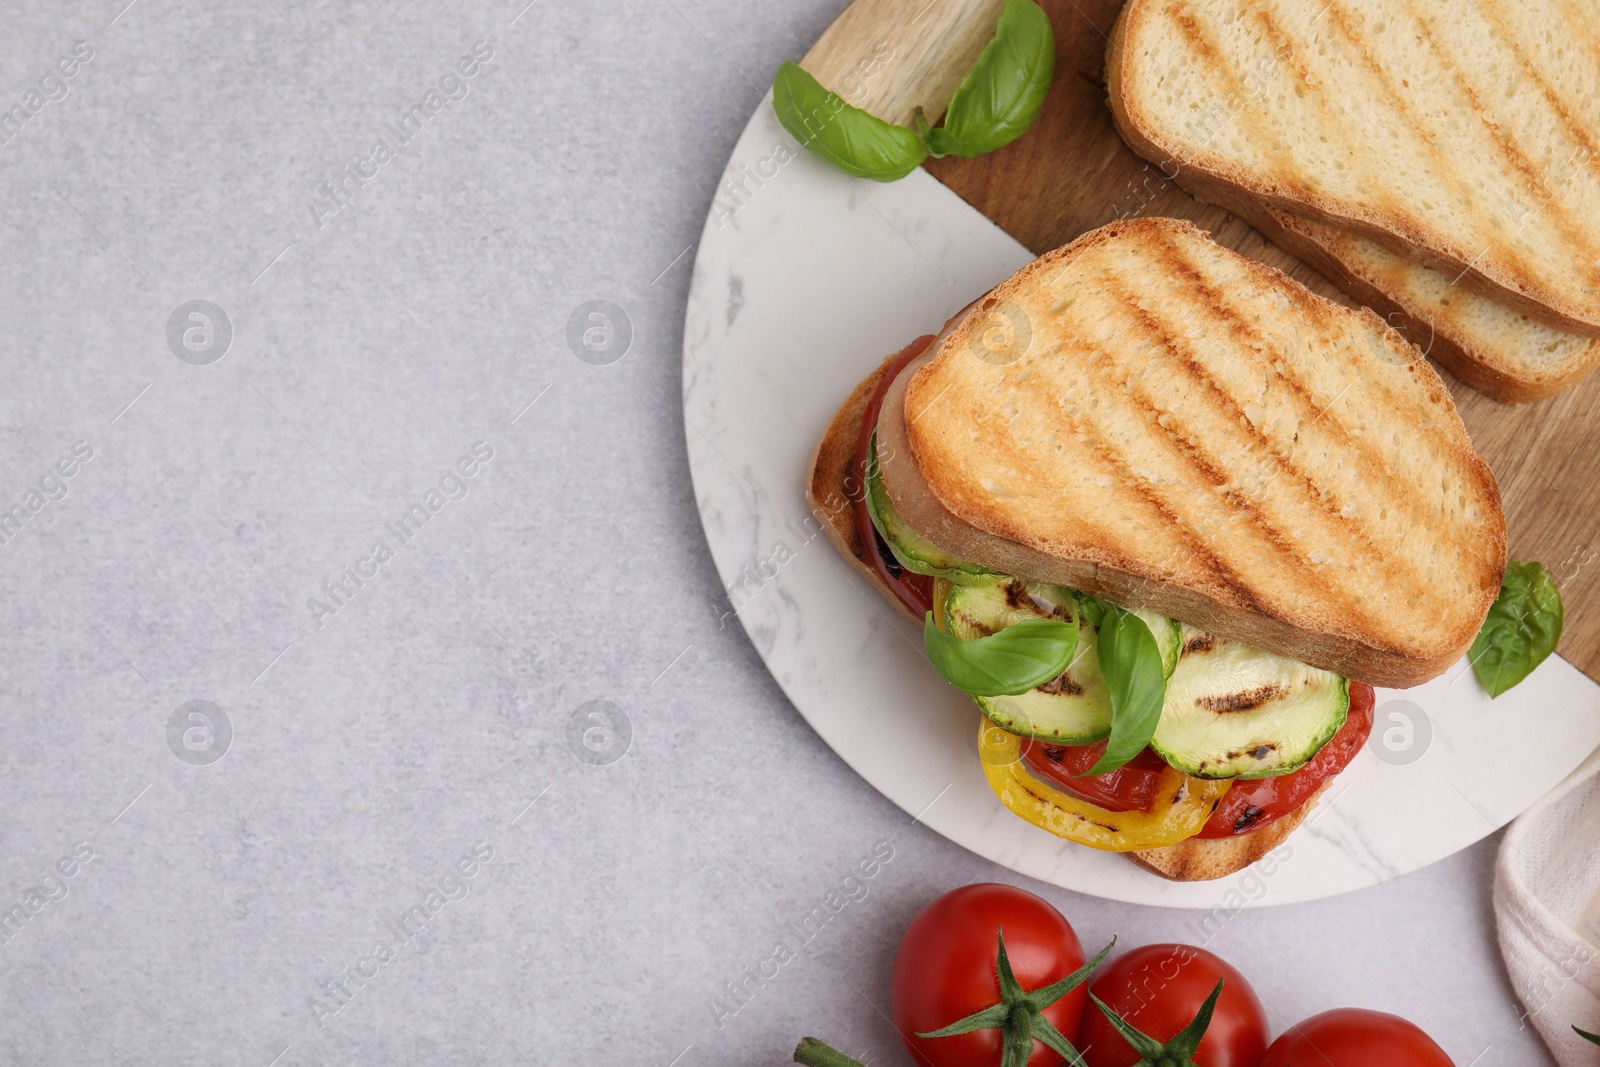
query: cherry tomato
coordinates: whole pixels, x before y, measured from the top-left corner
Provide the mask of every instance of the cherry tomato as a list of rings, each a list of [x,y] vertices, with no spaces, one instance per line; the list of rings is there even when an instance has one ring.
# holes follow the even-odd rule
[[[1004,933],[1008,958],[1021,988],[1030,992],[1067,976],[1084,964],[1085,956],[1073,928],[1056,908],[1042,898],[1011,886],[990,883],[965,886],[937,898],[914,919],[902,937],[894,963],[892,983],[892,1016],[913,1060],[924,1067],[999,1067],[1001,1052],[1001,1030],[985,1029],[952,1037],[920,1038],[915,1034],[939,1029],[999,1002],[1002,997],[996,973],[999,931]],[[1082,984],[1041,1012],[1070,1041],[1078,1028],[1087,997]],[[1058,1054],[1036,1041],[1026,1067],[1054,1067],[1064,1062]]]
[[[1344,725],[1307,764],[1295,771],[1279,776],[1251,781],[1237,781],[1224,797],[1198,836],[1203,839],[1229,837],[1254,830],[1297,810],[1328,780],[1342,771],[1365,744],[1373,723],[1374,690],[1366,683],[1350,682],[1350,706]]]
[[[1105,752],[1106,741],[1089,745],[1075,746],[1056,746],[1034,743],[1024,746],[1024,760],[1041,778],[1109,811],[1121,812],[1149,810],[1161,773],[1167,765],[1153,750],[1147,748],[1123,767],[1105,774],[1090,777],[1085,774]]]
[[[1224,984],[1210,1023],[1192,1059],[1200,1067],[1257,1067],[1267,1046],[1268,1024],[1262,1004],[1246,979],[1233,967],[1205,949],[1180,944],[1158,944],[1139,947],[1102,965],[1090,981],[1089,990],[1134,1027],[1158,1041],[1167,1042],[1189,1024],[1221,978]],[[1141,1058],[1093,1005],[1085,1012],[1075,1043],[1090,1067],[1133,1067]]]
[[[920,619],[933,607],[933,580],[929,577],[905,570],[895,558],[872,523],[866,501],[866,474],[871,438],[877,424],[884,397],[893,382],[909,363],[922,354],[934,338],[929,334],[918,338],[897,354],[886,370],[865,408],[862,424],[858,433],[853,471],[859,490],[853,503],[858,532],[866,544],[868,560],[880,579]]]
[[[1267,1051],[1260,1067],[1453,1067],[1453,1061],[1423,1030],[1403,1018],[1372,1010],[1348,1008],[1327,1011],[1300,1022],[1278,1037]]]

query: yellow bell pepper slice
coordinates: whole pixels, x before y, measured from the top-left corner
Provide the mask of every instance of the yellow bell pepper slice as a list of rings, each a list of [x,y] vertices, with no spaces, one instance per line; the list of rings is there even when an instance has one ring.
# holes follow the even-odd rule
[[[1045,784],[1029,773],[1020,753],[1022,739],[982,718],[978,741],[980,758],[990,786],[1005,806],[1023,819],[1062,838],[1105,851],[1132,851],[1176,844],[1199,833],[1231,784],[1231,780],[1211,781],[1190,777],[1170,766],[1161,772],[1150,811],[1114,812]]]

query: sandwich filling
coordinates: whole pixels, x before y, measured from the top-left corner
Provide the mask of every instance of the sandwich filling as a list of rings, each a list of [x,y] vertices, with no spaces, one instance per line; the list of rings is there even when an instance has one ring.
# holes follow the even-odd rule
[[[1078,642],[1064,671],[1023,693],[972,697],[986,719],[979,745],[991,786],[1012,811],[1060,836],[1104,849],[1123,851],[1173,844],[1190,837],[1213,839],[1247,834],[1299,809],[1326,781],[1344,768],[1366,740],[1372,724],[1373,689],[1333,673],[1219,637],[1147,610],[1125,609],[1148,628],[1158,651],[1166,688],[1149,746],[1131,760],[1106,773],[1090,774],[1104,755],[1113,725],[1113,694],[1098,663],[1097,643],[1106,603],[1076,590],[1028,581],[955,558],[910,527],[895,509],[878,465],[875,428],[884,395],[896,376],[924,350],[932,338],[919,338],[890,365],[867,406],[857,445],[857,467],[863,486],[857,506],[858,528],[875,572],[913,613],[929,615],[939,631],[963,641],[985,638],[1033,620],[1060,620],[1077,626]]]

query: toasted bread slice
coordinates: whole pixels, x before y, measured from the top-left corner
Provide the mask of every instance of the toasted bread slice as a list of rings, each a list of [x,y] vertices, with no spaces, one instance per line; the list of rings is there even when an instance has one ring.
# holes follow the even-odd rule
[[[1506,556],[1505,524],[1494,476],[1473,448],[1446,388],[1418,350],[1368,309],[1353,310],[1317,296],[1284,274],[1223,248],[1187,222],[1146,217],[1108,225],[1034,261],[957,318],[888,389],[877,427],[886,489],[905,522],[946,552],[995,570],[1087,591],[1124,605],[1151,609],[1241,642],[1383,687],[1409,687],[1440,674],[1469,647],[1500,587]]]
[[[1129,0],[1112,34],[1106,72],[1110,103],[1118,128],[1136,153],[1178,168],[1177,181],[1203,199],[1214,200],[1219,186],[1364,234],[1397,253],[1445,271],[1541,322],[1600,337],[1600,25],[1591,9],[1568,0],[1465,0],[1447,5],[1398,0]]]
[[[1174,881],[1201,881],[1221,878],[1248,867],[1279,847],[1311,814],[1333,780],[1329,778],[1300,808],[1254,831],[1234,837],[1215,839],[1191,838],[1172,846],[1124,853],[1134,862],[1147,870]]]
[[[1509,403],[1531,402],[1550,396],[1587,377],[1600,363],[1600,339],[1551,327],[1478,292],[1454,284],[1452,277],[1406,259],[1364,236],[1294,214],[1262,202],[1240,204],[1240,216],[1274,242],[1325,273],[1350,296],[1372,308],[1458,378],[1496,400]]]
[[[850,393],[829,424],[814,454],[806,478],[806,496],[812,511],[828,537],[848,563],[880,593],[887,604],[914,623],[920,623],[879,578],[865,554],[873,549],[866,543],[849,502],[859,490],[852,467],[857,436],[866,405],[892,358],[892,354]],[[1279,846],[1308,815],[1323,790],[1319,790],[1301,809],[1251,833],[1218,841],[1192,838],[1174,846],[1124,853],[1135,863],[1163,877],[1175,880],[1206,880],[1220,878],[1251,865]]]
[[[901,615],[920,625],[923,620],[915,616],[883,582],[870,561],[875,548],[864,539],[872,535],[858,527],[853,504],[863,489],[853,468],[858,434],[868,402],[895,357],[891,354],[849,394],[830,422],[813,455],[806,479],[806,497],[813,515],[837,550]]]

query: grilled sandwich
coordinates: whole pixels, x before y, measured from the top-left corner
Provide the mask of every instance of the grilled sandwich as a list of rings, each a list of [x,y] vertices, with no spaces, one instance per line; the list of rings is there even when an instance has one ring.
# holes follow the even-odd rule
[[[961,651],[1025,624],[1054,623],[1077,637],[1058,673],[1020,689],[964,687],[984,714],[979,748],[990,783],[1007,807],[1060,836],[1133,857],[1168,878],[1217,878],[1260,858],[1307,816],[1316,795],[1359,749],[1372,720],[1372,685],[1407,687],[1437,675],[1466,651],[1500,587],[1507,543],[1496,483],[1468,439],[1447,391],[1420,352],[1374,314],[1321,299],[1283,274],[1220,247],[1188,222],[1138,218],[1107,226],[1037,260],[858,384],[825,433],[808,474],[807,495],[840,552],[939,644]],[[1136,701],[1121,678],[1131,633],[1158,688],[1145,750],[1123,752]]]
[[[1600,336],[1600,24],[1576,0],[1471,0],[1445,5],[1387,0],[1128,0],[1111,37],[1105,74],[1116,126],[1138,154],[1178,169],[1177,181],[1198,197],[1219,204],[1240,196],[1365,237],[1403,258],[1428,266],[1538,322],[1585,336]]]

